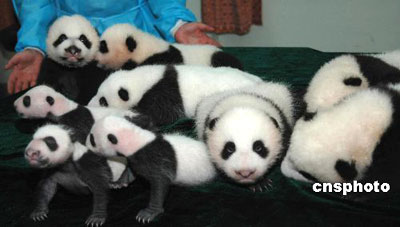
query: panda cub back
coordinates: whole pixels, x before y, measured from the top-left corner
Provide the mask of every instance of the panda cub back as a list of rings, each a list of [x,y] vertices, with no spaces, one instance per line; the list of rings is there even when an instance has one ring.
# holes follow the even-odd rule
[[[399,91],[394,87],[388,89],[383,87],[367,89],[359,92],[344,100],[335,106],[317,112],[311,120],[300,119],[296,122],[290,142],[290,147],[281,167],[283,173],[287,176],[303,181],[336,182],[345,182],[355,180],[390,180],[394,183],[392,176],[398,176],[397,164],[400,157],[396,152],[400,146],[397,137],[400,132],[398,107],[400,103]]]
[[[307,89],[304,99],[307,104],[307,113],[314,113],[320,109],[327,108],[336,104],[344,98],[357,91],[365,89],[370,86],[374,86],[380,84],[385,84],[397,82],[400,82],[400,51],[394,51],[375,55],[342,55],[337,57],[325,64],[316,72]]]
[[[285,146],[290,135],[291,128],[294,122],[293,115],[293,99],[289,90],[284,85],[271,83],[263,83],[263,84],[215,94],[204,99],[197,108],[196,115],[196,128],[198,136],[206,142],[213,160],[217,166],[224,171],[227,176],[240,183],[254,183],[268,171],[282,156],[285,150]]]

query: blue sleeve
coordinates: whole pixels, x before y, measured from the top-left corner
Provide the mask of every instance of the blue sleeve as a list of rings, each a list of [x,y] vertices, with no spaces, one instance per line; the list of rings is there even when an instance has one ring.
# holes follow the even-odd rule
[[[18,53],[27,47],[33,47],[38,48],[45,53],[46,49],[46,42],[45,44],[48,29],[50,25],[56,17],[56,11],[53,2],[50,0],[13,0],[14,8],[17,16],[19,20],[21,26],[18,32],[17,36],[18,40],[15,49]]]
[[[149,6],[156,18],[156,22],[155,26],[166,40],[170,42],[175,42],[175,38],[171,35],[170,31],[175,25],[179,19],[186,22],[193,22],[197,20],[194,15],[190,10],[185,7],[186,0],[148,0]]]

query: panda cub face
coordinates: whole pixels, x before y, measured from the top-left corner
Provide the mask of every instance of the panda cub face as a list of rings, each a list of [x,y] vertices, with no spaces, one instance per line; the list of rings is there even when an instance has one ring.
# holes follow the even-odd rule
[[[304,98],[307,104],[307,112],[315,112],[320,109],[329,107],[336,104],[341,100],[354,92],[367,88],[369,85],[368,81],[362,73],[355,57],[350,55],[345,55],[336,58],[327,63],[316,73],[307,89],[307,92]]]
[[[38,129],[33,136],[33,140],[29,143],[25,150],[25,158],[29,163],[32,167],[39,168],[45,168],[55,166],[63,163],[71,156],[73,151],[73,147],[70,136],[68,130],[59,125],[47,125]]]
[[[118,156],[129,156],[134,154],[138,150],[154,139],[155,139],[155,135],[151,132],[143,129],[132,123],[127,119],[123,117],[117,116],[107,116],[94,124],[88,137],[86,142],[86,146],[93,151],[107,157]]]
[[[49,30],[46,42],[47,48],[47,52],[50,58],[63,65],[70,67],[81,67],[87,64],[93,60],[98,49],[99,39],[97,32],[90,23],[90,22],[80,15],[75,15],[71,16],[63,16],[56,20],[51,26]]]
[[[44,118],[51,114],[58,116],[64,113],[69,111],[78,105],[53,89],[49,87],[44,85],[40,85],[35,87],[31,89],[22,96],[15,101],[14,104],[15,109],[19,115],[23,118]]]
[[[96,55],[96,59],[99,67],[110,69],[121,69],[123,66],[125,64],[131,60],[132,56],[136,54],[137,41],[134,37],[136,36],[137,30],[136,28],[128,24],[117,24],[112,26],[105,30],[100,39],[99,51]]]
[[[235,108],[220,116],[220,118],[210,119],[205,134],[207,142],[213,160],[219,168],[223,170],[227,176],[239,183],[254,183],[259,177],[263,176],[266,172],[276,161],[282,148],[281,144],[282,138],[279,126],[276,120],[270,117],[261,111],[248,108]]]

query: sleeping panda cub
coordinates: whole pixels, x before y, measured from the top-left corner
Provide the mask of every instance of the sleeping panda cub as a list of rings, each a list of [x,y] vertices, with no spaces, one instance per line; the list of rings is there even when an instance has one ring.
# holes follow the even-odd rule
[[[94,59],[99,47],[99,38],[96,31],[89,21],[79,15],[73,15],[71,16],[63,16],[58,19],[50,26],[46,42],[48,58],[45,58],[42,64],[37,83],[51,86],[71,99],[76,101],[81,104],[87,104],[91,97],[93,97],[98,87],[110,72],[97,67]]]
[[[131,120],[138,124],[144,123],[143,127],[153,127],[146,116],[140,115],[132,111],[112,108],[98,107],[88,107],[80,105],[73,101],[67,98],[50,87],[44,85],[40,85],[31,89],[15,101],[14,105],[17,112],[22,118],[47,118],[54,122],[68,126],[74,129],[79,142],[84,143],[89,132],[95,121],[109,115],[119,115],[124,116],[129,115]]]
[[[400,133],[400,85],[395,86],[370,88],[359,92],[345,99],[334,106],[317,112],[313,119],[307,121],[303,118],[297,121],[293,131],[287,155],[282,163],[281,168],[284,175],[298,180],[312,182],[350,182],[354,180],[372,183],[376,180],[390,184],[391,190],[399,190],[400,186],[398,178],[400,171],[398,164],[400,160],[400,141],[398,137]]]
[[[87,218],[86,223],[89,226],[99,226],[105,223],[107,215],[108,193],[110,186],[115,182],[117,182],[127,174],[126,168],[120,168],[111,163],[103,157],[95,154],[80,143],[76,141],[72,132],[68,127],[57,125],[47,125],[38,129],[33,136],[33,140],[28,145],[25,151],[25,158],[33,168],[37,168],[46,169],[45,176],[39,183],[36,190],[36,202],[34,211],[29,216],[35,221],[40,221],[46,218],[49,211],[49,204],[60,186],[72,192],[80,194],[93,194],[93,205],[91,215]]]
[[[189,117],[194,117],[195,113],[195,108],[202,98],[217,92],[258,84],[262,81],[260,78],[242,71],[228,67],[210,68],[212,67],[182,65],[178,66],[149,65],[147,66],[142,66],[130,71],[118,71],[110,75],[101,85],[97,93],[89,103],[89,106],[101,106],[125,109],[133,109],[144,115],[150,116],[156,125],[169,124],[184,116]]]
[[[305,94],[304,99],[307,105],[307,115],[310,117],[320,109],[327,108],[337,103],[345,97],[355,92],[366,88],[370,86],[374,86],[380,84],[385,84],[397,82],[400,82],[400,50],[380,54],[372,55],[342,55],[333,59],[321,67],[317,72],[311,81]]]
[[[160,64],[176,64],[203,65],[216,67],[223,66],[229,66],[234,68],[243,69],[240,61],[231,55],[214,46],[208,45],[195,45],[171,44],[148,33],[144,32],[129,24],[116,24],[105,30],[100,39],[100,46],[96,58],[100,66],[110,69],[132,69],[139,65]]]
[[[190,138],[177,134],[156,134],[140,127],[121,117],[113,116],[109,116],[95,123],[86,144],[91,149],[107,157],[120,156],[127,157],[130,166],[134,173],[146,179],[150,184],[150,200],[147,208],[143,209],[137,214],[136,219],[140,222],[149,222],[164,211],[163,204],[170,185],[175,184],[187,186],[199,185],[211,181],[215,175],[215,170],[208,154],[205,144]]]
[[[262,191],[270,186],[270,181],[267,177],[268,172],[272,171],[280,162],[286,151],[288,142],[294,122],[294,103],[292,95],[288,88],[282,84],[272,83],[262,83],[262,84],[225,92],[218,93],[207,97],[198,105],[196,115],[196,129],[198,137],[206,142],[213,161],[229,178],[238,183],[249,185],[253,191]]]

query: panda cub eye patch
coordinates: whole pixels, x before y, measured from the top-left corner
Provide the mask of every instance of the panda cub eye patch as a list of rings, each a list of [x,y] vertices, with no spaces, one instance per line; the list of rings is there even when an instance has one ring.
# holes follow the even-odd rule
[[[104,97],[101,97],[99,100],[100,107],[101,106],[108,107],[108,103]]]
[[[56,47],[61,44],[61,43],[67,39],[68,39],[66,35],[64,34],[62,34],[57,38],[58,39],[53,42],[53,46]]]
[[[216,118],[215,118],[211,120],[208,125],[210,130],[214,130],[212,129],[214,128],[216,123],[218,119]]]
[[[236,147],[234,143],[230,141],[226,143],[221,153],[221,155],[222,159],[226,160],[236,151]]]
[[[50,136],[46,137],[43,140],[46,144],[48,148],[52,151],[56,151],[58,147],[58,145],[54,137]]]
[[[358,87],[356,86],[361,86],[362,82],[362,80],[360,78],[356,77],[351,77],[346,79],[342,82],[346,85],[349,86],[353,86]]]
[[[92,44],[87,38],[86,36],[82,34],[79,38],[80,41],[89,49],[91,48]]]
[[[127,47],[130,52],[133,52],[137,45],[135,40],[130,36],[128,38],[127,36],[126,43]]]
[[[107,137],[110,142],[115,145],[116,143],[117,145],[118,141],[115,135],[111,134],[108,134]]]
[[[103,40],[100,42],[99,51],[104,54],[107,53],[108,53],[109,49],[108,51],[108,47],[107,44],[105,40]]]
[[[127,90],[123,88],[120,88],[118,92],[119,97],[124,101],[128,101],[129,99],[129,94]]]
[[[47,103],[51,106],[53,105],[55,101],[53,97],[49,96],[47,96],[46,99]]]
[[[263,142],[260,140],[258,140],[253,143],[253,151],[259,155],[260,157],[264,158],[268,155],[268,151],[266,147],[265,147]]]

